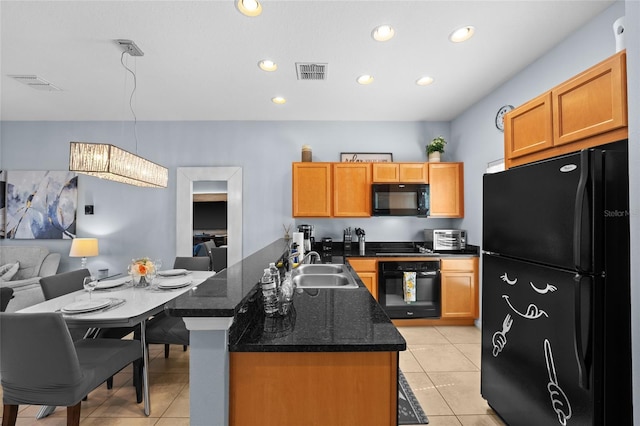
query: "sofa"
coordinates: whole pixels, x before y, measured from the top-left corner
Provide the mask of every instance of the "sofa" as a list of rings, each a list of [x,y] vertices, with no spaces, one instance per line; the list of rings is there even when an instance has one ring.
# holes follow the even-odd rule
[[[60,253],[50,253],[47,248],[39,246],[0,246],[0,266],[11,264],[19,263],[18,269],[14,276],[8,281],[0,280],[0,287],[8,287],[14,289],[13,297],[10,301],[6,309],[7,312],[13,312],[40,302],[44,301],[44,297],[40,285],[39,281],[41,277],[53,275],[57,273],[60,261]]]

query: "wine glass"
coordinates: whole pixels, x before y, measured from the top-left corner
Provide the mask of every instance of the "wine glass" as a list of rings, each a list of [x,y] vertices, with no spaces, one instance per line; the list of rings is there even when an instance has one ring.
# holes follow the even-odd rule
[[[92,292],[96,287],[98,283],[95,277],[93,276],[88,276],[83,279],[83,285],[85,289],[85,290],[89,292],[89,298],[91,301],[91,296]]]
[[[156,263],[154,263],[154,267],[147,270],[147,272],[146,276],[149,284],[152,289],[154,288],[155,280],[157,276],[158,268]]]
[[[156,274],[161,270],[162,265],[162,261],[159,257],[158,259],[155,259],[154,262]]]

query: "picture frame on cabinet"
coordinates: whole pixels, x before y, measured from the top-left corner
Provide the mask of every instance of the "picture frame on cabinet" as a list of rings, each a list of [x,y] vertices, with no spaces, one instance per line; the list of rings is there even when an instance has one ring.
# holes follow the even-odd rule
[[[380,163],[393,162],[393,153],[374,153],[352,152],[342,152],[340,155],[340,162],[373,162]]]

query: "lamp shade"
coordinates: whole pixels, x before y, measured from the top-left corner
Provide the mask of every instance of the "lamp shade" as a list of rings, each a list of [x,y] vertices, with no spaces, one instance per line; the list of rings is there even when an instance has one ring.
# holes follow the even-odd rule
[[[98,240],[95,238],[74,238],[72,242],[69,254],[70,257],[91,257],[99,255]]]

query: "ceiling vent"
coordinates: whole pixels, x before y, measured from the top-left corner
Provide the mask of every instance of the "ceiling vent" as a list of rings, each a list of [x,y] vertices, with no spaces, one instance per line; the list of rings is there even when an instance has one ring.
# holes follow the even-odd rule
[[[44,91],[60,91],[61,89],[53,85],[47,81],[35,75],[8,75],[13,79],[34,89]]]
[[[298,80],[327,80],[327,68],[328,64],[324,63],[296,63],[297,77]]]

